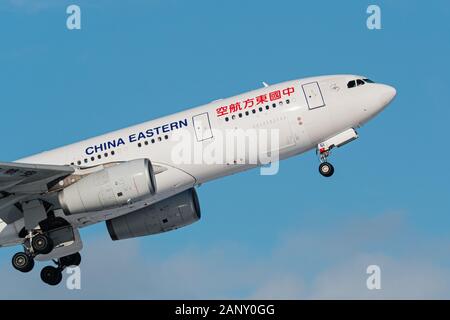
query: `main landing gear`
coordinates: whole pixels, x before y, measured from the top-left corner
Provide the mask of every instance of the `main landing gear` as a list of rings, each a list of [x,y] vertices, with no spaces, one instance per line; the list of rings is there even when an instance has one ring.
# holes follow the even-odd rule
[[[47,266],[42,269],[40,275],[43,282],[49,285],[54,286],[59,284],[62,280],[62,272],[66,267],[73,266],[78,266],[81,262],[81,255],[78,253],[76,253],[71,255],[63,257],[55,261],[56,267],[51,266]]]
[[[46,259],[45,255],[51,254],[55,247],[59,249],[65,246],[61,244],[70,241],[75,241],[75,236],[73,228],[66,220],[61,217],[56,217],[54,212],[51,209],[51,205],[39,199],[21,202],[24,215],[24,228],[19,232],[19,236],[23,239],[23,245],[24,251],[16,253],[12,259],[12,264],[15,269],[24,273],[29,272],[33,269],[35,262],[35,258],[42,255],[44,260]],[[58,285],[62,280],[62,272],[66,267],[73,266],[78,266],[81,262],[81,256],[78,252],[73,254],[62,257],[52,261],[57,265],[44,267],[41,272],[41,279],[46,283],[50,285]],[[72,251],[77,251],[82,248],[79,248]],[[52,258],[49,255],[48,259]]]
[[[75,253],[70,255],[62,257],[58,259],[53,261],[57,266],[47,266],[42,269],[40,275],[43,282],[49,285],[55,286],[59,284],[62,280],[62,272],[66,267],[73,266],[79,266],[81,262],[81,257],[80,253]],[[12,259],[12,264],[15,269],[21,272],[25,273],[30,272],[33,268],[35,263],[33,258],[37,255],[33,252],[32,252],[25,247],[25,252],[19,252],[14,255]]]
[[[44,234],[38,234],[31,238],[31,246],[36,254],[46,254],[50,253],[53,249],[53,242],[51,238]]]
[[[334,173],[334,168],[332,164],[328,162],[328,158],[330,154],[330,148],[329,148],[324,144],[319,144],[316,151],[319,156],[319,157],[321,163],[319,166],[319,172],[322,176],[327,177],[331,177]]]
[[[34,265],[34,261],[33,257],[29,254],[24,252],[18,252],[13,256],[12,261],[13,267],[17,270],[24,273],[30,272],[33,269]]]
[[[47,284],[53,286],[58,285],[62,280],[62,271],[59,267],[47,266],[42,269],[40,274],[41,278],[42,281]]]
[[[15,269],[19,271],[24,273],[29,272],[33,269],[34,265],[34,257],[39,254],[46,254],[50,253],[53,249],[53,241],[46,235],[42,233],[34,234],[30,232],[24,244],[24,252],[19,252],[14,255],[12,259],[12,264]]]

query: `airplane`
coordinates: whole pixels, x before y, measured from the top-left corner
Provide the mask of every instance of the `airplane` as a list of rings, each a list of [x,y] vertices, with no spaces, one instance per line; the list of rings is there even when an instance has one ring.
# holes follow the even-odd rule
[[[232,156],[216,163],[201,161],[181,161],[175,157],[177,148],[186,152],[193,148],[201,147],[205,149],[214,144],[222,145],[221,132],[245,132],[238,130],[277,131],[277,141],[265,149],[266,155],[277,153],[277,161],[316,149],[320,175],[331,178],[335,169],[328,160],[331,150],[342,146],[358,138],[357,129],[373,118],[389,105],[396,95],[396,89],[391,86],[375,82],[366,77],[354,75],[329,75],[292,80],[272,85],[265,84],[261,88],[225,99],[221,99],[184,111],[11,162],[0,162],[0,247],[20,245],[24,248],[12,257],[12,266],[20,272],[31,272],[35,261],[53,261],[54,265],[44,267],[40,274],[43,282],[49,285],[58,285],[62,280],[62,271],[67,267],[80,265],[82,244],[79,229],[100,222],[105,222],[110,237],[114,241],[162,233],[192,224],[202,218],[196,187],[208,181],[272,163],[263,161],[262,155],[253,162],[249,162],[250,152]],[[182,142],[182,136],[192,137]],[[257,136],[256,144],[264,138]]]

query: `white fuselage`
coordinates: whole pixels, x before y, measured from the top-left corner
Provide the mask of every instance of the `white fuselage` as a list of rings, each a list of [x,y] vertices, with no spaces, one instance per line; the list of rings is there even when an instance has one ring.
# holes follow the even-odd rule
[[[218,163],[193,162],[184,164],[174,160],[174,150],[180,146],[179,136],[190,135],[192,148],[199,146],[206,147],[216,141],[218,132],[252,129],[256,130],[277,129],[279,133],[279,158],[283,159],[315,148],[317,144],[347,129],[359,127],[380,112],[395,96],[395,89],[386,85],[369,83],[351,88],[347,87],[348,82],[363,77],[348,75],[335,75],[295,80],[265,87],[233,97],[216,101],[191,109],[49,151],[18,160],[17,162],[40,164],[71,165],[79,172],[95,171],[112,162],[120,162],[147,157],[155,167],[164,168],[156,176],[157,193],[155,197],[124,207],[104,212],[91,212],[68,217],[70,221],[75,227],[80,227],[128,213],[202,183],[260,165],[248,164],[246,159],[237,158]]]

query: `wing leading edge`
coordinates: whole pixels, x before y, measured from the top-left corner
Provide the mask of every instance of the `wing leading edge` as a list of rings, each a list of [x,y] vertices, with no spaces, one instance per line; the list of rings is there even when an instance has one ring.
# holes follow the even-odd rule
[[[50,186],[59,180],[68,176],[75,172],[74,168],[70,166],[54,165],[29,164],[17,163],[8,163],[0,162],[0,194],[13,194],[17,195],[24,194],[39,194],[47,192]]]

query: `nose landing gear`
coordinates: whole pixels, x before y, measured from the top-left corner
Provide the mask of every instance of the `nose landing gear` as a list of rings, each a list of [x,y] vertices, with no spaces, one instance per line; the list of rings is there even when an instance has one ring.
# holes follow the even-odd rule
[[[322,176],[327,177],[331,177],[334,173],[334,167],[326,160],[330,154],[330,150],[336,147],[338,148],[358,138],[357,132],[352,127],[322,142],[317,145],[316,152],[319,157],[321,163],[319,167],[319,171]]]
[[[320,164],[319,169],[320,174],[325,177],[331,177],[334,173],[334,169],[333,165],[327,162],[324,162]]]
[[[322,143],[318,145],[316,152],[319,156],[320,161],[321,163],[319,166],[319,172],[322,176],[327,177],[331,177],[334,173],[334,168],[332,164],[327,161],[330,154],[330,149],[332,149],[328,147],[324,144]]]

